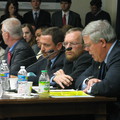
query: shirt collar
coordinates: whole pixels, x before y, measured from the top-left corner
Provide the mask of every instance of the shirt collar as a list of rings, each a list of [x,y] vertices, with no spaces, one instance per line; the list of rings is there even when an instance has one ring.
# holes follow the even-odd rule
[[[33,16],[37,11],[38,16],[40,12],[40,10],[36,11],[34,11],[33,9]]]
[[[57,57],[58,56],[54,57],[55,58],[51,59],[51,63],[53,64]]]
[[[16,42],[15,42],[11,48],[10,47],[9,51],[12,52],[14,48],[18,43],[20,40]]]
[[[67,17],[69,15],[69,11],[66,12],[62,11],[62,17],[65,13]]]
[[[107,63],[108,57],[111,52],[117,41],[117,39],[112,45],[109,50],[105,59],[104,62]]]

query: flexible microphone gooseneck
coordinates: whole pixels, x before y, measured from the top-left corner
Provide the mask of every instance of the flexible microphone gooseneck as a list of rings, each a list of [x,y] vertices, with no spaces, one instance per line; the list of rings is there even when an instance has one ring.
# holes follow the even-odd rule
[[[29,66],[27,67],[29,67],[33,66],[39,62],[49,58],[49,57],[58,52],[62,50],[53,51],[55,50],[50,50],[47,52],[51,53],[49,55],[40,59],[36,62],[32,64]]]
[[[35,57],[39,55],[43,55],[42,54],[41,52],[40,54],[32,56],[20,61],[21,62],[23,62]],[[54,50],[50,50],[45,53],[50,53],[54,52]],[[14,65],[16,63],[15,61]],[[17,62],[19,62],[18,60]]]
[[[66,49],[54,51],[53,49],[50,50],[45,53],[52,53],[50,54],[46,57],[44,58],[48,58],[55,53],[59,52],[60,51],[66,51],[67,50],[68,51],[72,49],[71,47]],[[22,62],[23,62],[35,57],[41,55],[43,55],[43,53],[41,53],[30,57],[23,60],[19,61]],[[6,55],[7,54],[3,54],[2,56]],[[18,62],[20,62],[18,61],[14,63],[14,64]]]

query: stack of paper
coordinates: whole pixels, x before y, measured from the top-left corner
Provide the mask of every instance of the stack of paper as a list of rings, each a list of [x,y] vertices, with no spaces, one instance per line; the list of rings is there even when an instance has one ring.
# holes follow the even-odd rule
[[[94,97],[92,96],[87,94],[82,91],[78,91],[71,89],[73,90],[56,90],[52,91],[54,90],[50,91],[50,96],[56,98],[69,97]]]

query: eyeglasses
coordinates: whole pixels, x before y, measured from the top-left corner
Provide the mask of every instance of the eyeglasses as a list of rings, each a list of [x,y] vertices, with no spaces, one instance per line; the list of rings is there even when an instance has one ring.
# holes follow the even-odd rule
[[[72,47],[74,47],[79,44],[83,44],[79,42],[64,42],[62,43],[64,47],[65,47],[69,45]]]
[[[83,47],[86,48],[90,48],[91,45],[89,44],[83,44]]]

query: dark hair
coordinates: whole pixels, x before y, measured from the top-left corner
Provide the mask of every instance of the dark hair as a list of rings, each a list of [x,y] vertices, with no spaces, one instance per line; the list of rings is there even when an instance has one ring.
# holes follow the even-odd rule
[[[42,0],[39,0],[39,2],[42,2]],[[29,1],[32,2],[32,0]]]
[[[72,1],[70,0],[60,0],[60,2],[65,2],[72,3]]]
[[[51,35],[52,36],[52,40],[55,45],[56,45],[60,42],[63,42],[64,40],[64,34],[60,28],[58,27],[51,27],[47,28],[44,32],[43,30],[42,35]]]
[[[29,42],[30,47],[31,46],[35,44],[36,44],[35,34],[35,30],[33,28],[31,24],[25,23],[23,25],[22,23],[22,28],[27,27],[28,27],[28,28],[33,36],[32,37],[30,41]]]
[[[62,26],[62,28],[61,28],[65,35],[65,33],[70,29],[74,27],[71,25],[67,25],[69,24]]]
[[[103,7],[102,6],[102,1],[100,0],[91,0],[90,5],[93,6],[94,5],[98,7],[99,8]]]
[[[18,15],[18,8],[19,10],[18,5],[19,7],[18,2],[17,0],[8,0],[6,6],[5,10],[5,14],[9,14],[9,7],[12,3],[13,5],[14,6],[16,10],[15,11],[15,15]]]

